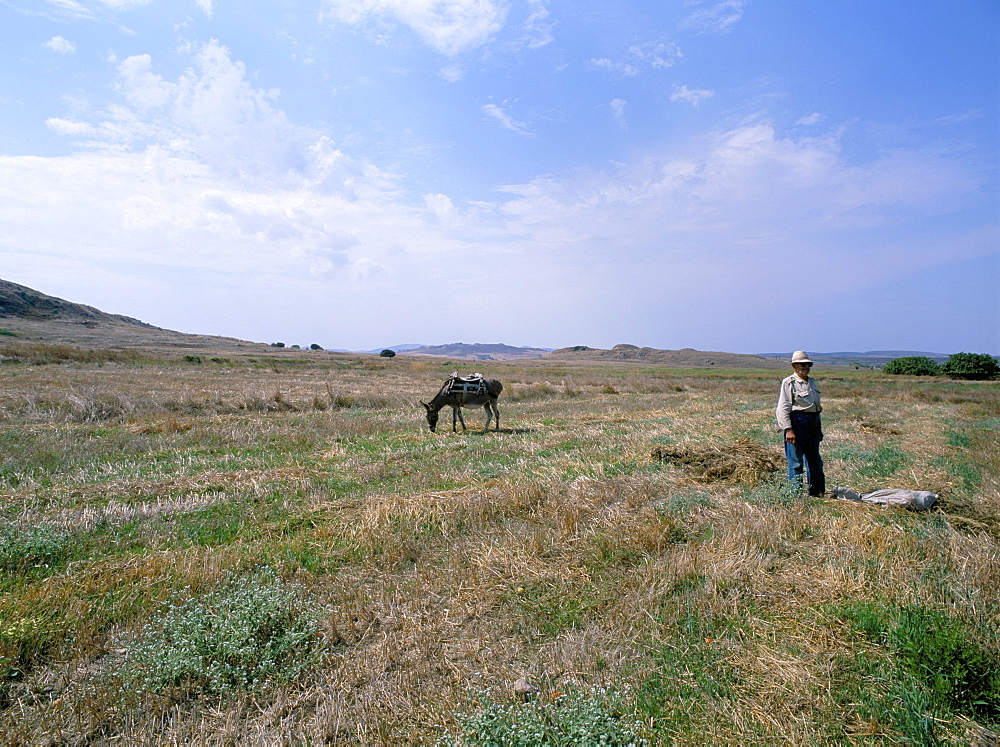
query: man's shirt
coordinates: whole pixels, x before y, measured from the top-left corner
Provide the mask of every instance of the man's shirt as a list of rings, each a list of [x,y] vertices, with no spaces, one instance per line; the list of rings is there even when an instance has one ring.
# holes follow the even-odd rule
[[[820,392],[815,379],[811,377],[806,381],[802,380],[797,374],[793,374],[782,380],[776,412],[779,428],[783,430],[791,428],[790,412],[821,412]]]

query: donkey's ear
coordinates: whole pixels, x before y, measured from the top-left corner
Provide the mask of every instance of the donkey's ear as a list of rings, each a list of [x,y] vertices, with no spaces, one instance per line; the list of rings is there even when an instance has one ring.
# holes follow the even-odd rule
[[[430,405],[427,404],[422,401],[420,401],[420,404],[424,406],[427,410],[430,410]]]

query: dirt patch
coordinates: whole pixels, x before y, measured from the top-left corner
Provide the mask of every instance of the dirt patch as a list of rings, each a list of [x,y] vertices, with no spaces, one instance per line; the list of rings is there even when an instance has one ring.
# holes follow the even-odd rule
[[[704,482],[736,482],[755,485],[784,469],[784,458],[776,449],[763,447],[744,439],[730,445],[720,446],[673,445],[653,448],[651,455],[653,459],[682,466],[698,480]]]
[[[861,430],[866,432],[875,434],[896,435],[900,434],[899,430],[881,423],[873,422],[862,422],[860,425]]]

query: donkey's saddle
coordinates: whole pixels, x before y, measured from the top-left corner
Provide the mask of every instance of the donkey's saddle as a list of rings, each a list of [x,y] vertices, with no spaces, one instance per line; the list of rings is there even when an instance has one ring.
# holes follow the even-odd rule
[[[466,396],[473,396],[487,393],[487,389],[485,381],[481,373],[477,373],[464,377],[460,377],[457,372],[454,372],[445,384],[444,390],[446,394],[456,393],[460,393]]]

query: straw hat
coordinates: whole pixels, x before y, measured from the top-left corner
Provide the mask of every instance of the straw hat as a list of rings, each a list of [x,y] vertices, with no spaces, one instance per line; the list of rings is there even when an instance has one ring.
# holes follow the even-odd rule
[[[800,350],[794,352],[792,356],[791,363],[814,363],[809,358],[805,351]]]

